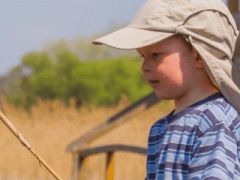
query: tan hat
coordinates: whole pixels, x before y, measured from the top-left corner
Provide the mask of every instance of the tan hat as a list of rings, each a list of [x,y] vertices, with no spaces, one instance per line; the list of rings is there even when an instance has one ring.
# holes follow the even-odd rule
[[[137,13],[134,19],[129,26],[126,27],[94,41],[93,44],[105,44],[112,47],[122,49],[134,49],[139,48],[153,44],[163,40],[173,35],[178,34],[186,35],[191,43],[203,58],[210,76],[214,79],[222,93],[227,99],[238,111],[240,114],[240,84],[234,83],[239,79],[240,71],[239,67],[240,63],[240,59],[232,61],[236,41],[239,33],[234,20],[226,5],[220,0],[148,0]],[[235,67],[233,71],[233,66]]]

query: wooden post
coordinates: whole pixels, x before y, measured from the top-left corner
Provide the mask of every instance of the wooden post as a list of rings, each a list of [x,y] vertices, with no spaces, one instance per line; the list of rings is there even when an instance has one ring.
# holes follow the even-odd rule
[[[79,179],[77,180],[88,180],[88,174],[87,170],[88,164],[87,157],[82,157],[80,158],[79,167]]]
[[[79,162],[80,164],[79,159],[79,154],[80,153],[76,152],[74,153],[73,154],[73,180],[79,180],[79,164],[80,166]]]
[[[233,14],[234,19],[237,25],[238,30],[240,30],[240,11],[238,11],[238,12]],[[236,47],[235,46],[235,51],[238,51],[238,54],[235,54],[238,56],[233,58],[237,59],[240,58],[240,35],[237,40]]]
[[[109,152],[107,153],[106,166],[106,180],[114,180],[114,152]]]
[[[228,7],[231,13],[233,13],[238,12],[239,8],[239,0],[228,0]]]

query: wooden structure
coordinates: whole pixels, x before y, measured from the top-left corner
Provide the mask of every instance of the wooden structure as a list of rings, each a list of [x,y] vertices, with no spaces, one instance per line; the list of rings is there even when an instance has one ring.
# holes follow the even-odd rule
[[[240,62],[240,36],[239,36],[236,44],[234,58],[235,60],[239,60]],[[237,24],[238,29],[240,30],[240,11],[239,11],[235,13],[234,12],[233,16]]]
[[[142,113],[147,109],[157,103],[160,100],[156,97],[155,93],[151,93],[151,94],[130,106],[125,109],[109,119],[105,122],[84,135],[73,142],[67,147],[67,152],[73,153],[74,160],[73,167],[73,180],[85,180],[84,167],[87,166],[88,156],[100,153],[107,153],[106,160],[106,180],[114,180],[114,153],[117,151],[123,151],[132,153],[136,153],[146,155],[147,151],[146,148],[130,146],[122,145],[115,145],[103,146],[90,149],[85,149],[86,145],[87,145],[98,138],[112,130],[119,125],[123,124],[125,122],[135,115],[135,114]],[[228,0],[228,6],[233,15],[239,30],[240,28],[240,19],[239,4],[239,0]],[[240,38],[239,36],[236,46],[235,52],[234,59],[240,59]]]
[[[239,11],[239,0],[228,0],[228,7],[231,13],[235,13]]]
[[[88,178],[86,176],[85,178],[84,170],[84,166],[87,166],[88,161],[87,159],[89,156],[101,153],[105,153],[107,154],[106,159],[105,170],[105,174],[106,180],[113,180],[114,178],[114,168],[115,162],[114,153],[117,151],[122,151],[139,154],[146,155],[147,151],[147,149],[145,148],[130,146],[122,145],[110,145],[108,146],[104,146],[91,149],[87,149],[82,151],[79,153],[74,153],[74,178],[72,179],[77,180],[84,180]]]
[[[67,147],[67,151],[70,152],[74,152],[84,148],[85,146],[101,136],[107,133],[112,130],[119,125],[123,124],[125,122],[135,115],[143,112],[150,107],[156,103],[160,101],[159,100],[154,92],[137,102],[131,105],[122,111],[110,118],[105,122],[92,130],[73,142]]]
[[[120,125],[128,121],[129,119],[137,114],[142,113],[150,107],[160,101],[156,96],[155,91],[139,101],[133,104],[126,108],[122,111],[110,118],[108,120],[84,135],[73,142],[67,147],[67,152],[73,153],[74,159],[73,168],[73,172],[74,176],[73,180],[82,180],[86,179],[84,176],[84,167],[87,166],[87,157],[96,154],[103,153],[107,153],[106,164],[106,180],[113,180],[114,174],[114,153],[117,151],[123,151],[131,153],[136,153],[146,155],[147,149],[145,148],[132,146],[120,145],[115,145],[103,146],[90,149],[85,149],[86,146],[93,141],[105,134],[109,132],[119,125]]]

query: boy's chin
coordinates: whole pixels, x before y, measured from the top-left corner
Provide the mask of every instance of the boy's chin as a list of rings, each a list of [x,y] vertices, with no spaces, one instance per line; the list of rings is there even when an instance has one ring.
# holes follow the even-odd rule
[[[169,100],[173,100],[174,98],[175,97],[171,94],[167,93],[162,93],[161,91],[161,93],[157,91],[155,91],[156,95],[159,99]]]

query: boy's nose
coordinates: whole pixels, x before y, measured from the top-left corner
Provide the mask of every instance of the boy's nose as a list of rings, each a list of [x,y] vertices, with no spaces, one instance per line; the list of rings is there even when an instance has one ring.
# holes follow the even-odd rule
[[[150,67],[152,67],[150,63],[147,61],[145,60],[147,59],[144,59],[142,64],[141,69],[143,72],[151,72],[152,68]]]

